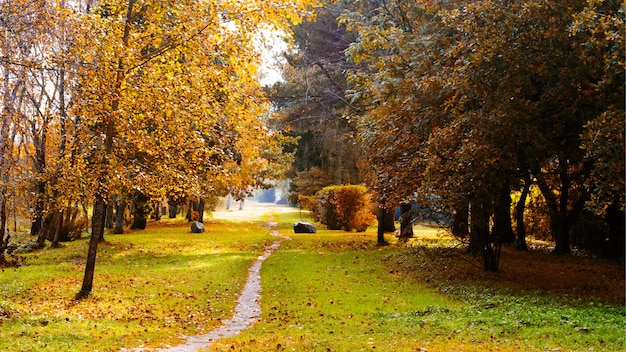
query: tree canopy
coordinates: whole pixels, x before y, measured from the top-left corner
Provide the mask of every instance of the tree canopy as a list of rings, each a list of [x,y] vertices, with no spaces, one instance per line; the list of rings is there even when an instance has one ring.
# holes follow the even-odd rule
[[[256,80],[260,60],[254,39],[255,33],[266,28],[285,28],[310,14],[314,1],[155,1],[150,0],[62,1],[0,1],[1,46],[0,67],[3,73],[2,124],[3,172],[4,176],[21,173],[15,166],[23,160],[10,158],[12,150],[21,149],[32,156],[31,183],[35,190],[33,234],[41,233],[46,213],[60,211],[85,198],[94,197],[94,219],[88,266],[93,266],[97,241],[102,238],[107,203],[112,194],[125,194],[135,189],[148,197],[160,198],[172,193],[198,197],[224,195],[229,192],[245,194],[278,174],[290,159],[280,153],[284,139],[279,132],[268,129],[269,104]],[[81,295],[91,291],[88,270]],[[3,189],[3,202],[15,196]]]
[[[343,23],[360,35],[347,52],[357,68],[350,73],[348,95],[354,104],[360,104],[365,113],[355,117],[359,126],[359,136],[378,172],[378,188],[392,203],[405,200],[420,201],[436,199],[438,205],[457,215],[472,210],[471,238],[474,234],[480,250],[501,235],[490,230],[489,220],[500,209],[510,209],[510,193],[531,183],[540,189],[550,218],[552,235],[556,242],[556,253],[569,253],[571,228],[584,211],[594,211],[600,215],[610,204],[623,211],[624,177],[623,167],[624,139],[624,61],[622,24],[623,4],[612,1],[566,2],[470,1],[420,2],[419,1],[380,1],[378,7],[343,16]],[[509,212],[502,218],[511,223]]]

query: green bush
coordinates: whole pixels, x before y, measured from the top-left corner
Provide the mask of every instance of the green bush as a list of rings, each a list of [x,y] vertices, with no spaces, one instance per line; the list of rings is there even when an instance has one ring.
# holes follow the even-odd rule
[[[346,231],[350,231],[355,230],[359,232],[365,231],[368,227],[374,223],[375,217],[371,210],[372,209],[371,200],[366,187],[357,185],[344,185],[340,186],[328,186],[316,193],[316,203],[313,212],[317,220],[332,230],[337,230],[342,229]]]

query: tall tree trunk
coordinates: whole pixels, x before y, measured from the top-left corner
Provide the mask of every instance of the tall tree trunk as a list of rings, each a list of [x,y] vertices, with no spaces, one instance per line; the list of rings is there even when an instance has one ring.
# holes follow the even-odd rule
[[[59,242],[60,234],[63,223],[64,211],[62,211],[64,210],[58,211],[57,219],[55,226],[54,234],[51,247],[54,248],[58,248],[59,246]]]
[[[202,223],[203,223],[203,219],[204,211],[205,204],[203,199],[200,199],[197,204],[197,206],[196,210],[198,213],[198,221]]]
[[[524,218],[524,214],[526,202],[529,194],[532,181],[529,173],[524,174],[524,183],[520,198],[517,203],[515,209],[516,226],[517,238],[517,250],[528,250],[526,239],[525,223]]]
[[[624,210],[620,209],[619,201],[616,201],[606,209],[605,220],[609,228],[609,234],[606,246],[606,255],[613,258],[624,258],[625,254],[624,250],[625,248],[625,229],[626,227]]]
[[[124,215],[125,210],[127,206],[127,202],[122,198],[116,203],[115,218],[115,223],[113,233],[116,234],[122,234],[124,233],[123,229]]]
[[[179,207],[178,206],[170,205],[169,204],[168,209],[169,215],[167,216],[172,219],[176,218],[179,211]]]
[[[8,246],[9,241],[9,237],[7,234],[6,224],[7,222],[6,195],[5,188],[6,187],[2,186],[2,192],[0,202],[0,265],[6,264],[7,262],[5,255],[6,250]]]
[[[106,214],[106,203],[105,199],[102,195],[98,194],[95,201],[92,218],[92,233],[90,238],[83,282],[81,289],[76,296],[77,299],[82,299],[88,297],[91,293],[93,286],[93,281],[95,270],[96,258],[98,245],[104,229]]]
[[[138,191],[134,198],[134,200],[131,208],[132,210],[133,218],[133,222],[130,228],[133,229],[140,229],[142,230],[146,228],[147,222],[147,218],[148,214],[146,212],[147,201],[150,199]]]
[[[568,171],[564,161],[560,161],[559,168],[560,184],[558,198],[549,186],[541,173],[537,173],[537,183],[546,201],[548,212],[550,219],[550,226],[553,237],[555,241],[555,248],[553,252],[556,254],[571,254],[570,241],[570,228],[568,212],[568,208],[570,184]]]
[[[194,201],[190,200],[189,199],[187,212],[185,218],[188,221],[194,221],[194,214],[193,216],[194,208]]]
[[[44,226],[43,222],[44,218],[45,207],[44,203],[45,203],[44,197],[45,193],[45,184],[37,180],[36,191],[36,198],[35,205],[31,227],[30,232],[31,236],[37,236],[37,244],[41,247],[45,244],[46,238],[43,227]]]
[[[510,187],[510,183],[508,180],[502,185],[494,212],[494,220],[493,231],[495,235],[501,243],[512,243],[515,239],[515,235],[512,228],[511,219],[511,203],[512,203]]]
[[[111,104],[111,110],[106,119],[106,128],[104,142],[105,152],[101,161],[102,167],[101,173],[97,179],[100,186],[96,194],[95,199],[92,227],[92,232],[90,240],[86,265],[82,288],[77,295],[77,298],[85,298],[90,295],[92,288],[98,244],[103,237],[104,231],[104,225],[106,214],[106,197],[108,197],[110,180],[107,174],[109,162],[109,158],[112,153],[115,130],[115,116],[119,111],[119,98],[123,81],[125,77],[125,71],[122,57],[120,56],[117,63],[118,69],[113,93],[115,97]],[[124,30],[122,41],[123,46],[127,48],[130,35],[130,31],[132,26],[133,10],[136,0],[129,0],[125,17]]]
[[[384,234],[385,232],[395,232],[395,226],[393,220],[393,211],[384,207],[380,206],[378,207],[377,218],[378,222],[377,231],[377,245],[385,245],[388,243],[385,241]],[[389,218],[391,218],[391,229],[393,230],[389,231]]]
[[[464,239],[469,237],[469,203],[463,203],[462,205],[457,207],[454,212],[452,225],[451,230],[452,234],[456,237]]]
[[[114,228],[114,212],[113,214],[114,208],[114,202],[111,197],[110,197],[107,203],[107,208],[105,224],[105,228],[110,229]]]
[[[152,218],[157,221],[160,221],[161,219],[161,207],[162,201],[160,200],[157,200],[153,201],[153,209]]]
[[[407,202],[403,202],[400,206],[401,210],[400,225],[400,234],[399,239],[405,239],[412,238],[414,234],[413,231],[413,226],[411,210],[412,209],[411,204]]]
[[[498,271],[499,266],[500,246],[500,242],[493,235],[490,230],[489,225],[490,212],[487,205],[484,201],[472,202],[471,215],[471,235],[478,242],[479,252],[482,256],[484,268],[487,271]]]
[[[557,232],[555,235],[555,248],[554,250],[555,254],[571,254],[570,239],[570,229],[571,225],[569,221],[568,210],[569,195],[571,182],[570,181],[567,165],[563,165],[560,174],[562,184],[558,209],[558,214],[555,215],[560,224]]]

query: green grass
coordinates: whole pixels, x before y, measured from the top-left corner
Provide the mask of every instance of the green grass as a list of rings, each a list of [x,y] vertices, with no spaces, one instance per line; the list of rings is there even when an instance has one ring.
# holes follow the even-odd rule
[[[0,276],[0,351],[118,351],[120,347],[151,346],[178,343],[181,336],[205,332],[219,325],[221,319],[230,317],[238,294],[246,279],[248,268],[267,244],[274,240],[266,228],[251,224],[215,223],[205,223],[206,232],[202,234],[191,234],[186,223],[157,227],[122,235],[108,235],[105,243],[100,244],[92,297],[83,301],[74,301],[73,297],[80,288],[84,267],[87,239],[66,244],[60,249],[46,249],[27,256],[26,266],[15,269],[5,269]]]
[[[264,278],[261,322],[238,337],[221,341],[216,346],[215,350],[226,350],[230,349],[252,351],[281,349],[302,351],[327,350],[342,351],[371,349],[375,347],[396,350],[414,338],[412,332],[404,328],[404,332],[391,325],[376,323],[380,314],[400,314],[406,311],[436,306],[455,307],[455,303],[431,289],[405,281],[390,279],[387,268],[379,261],[391,251],[391,247],[377,247],[369,236],[319,230],[316,235],[291,235],[292,241],[283,242],[283,247],[265,263],[262,272]]]
[[[518,292],[505,287],[479,287],[450,283],[428,284],[425,279],[429,274],[396,270],[399,262],[414,254],[415,250],[389,246],[379,247],[375,245],[376,237],[373,231],[361,234],[319,229],[317,234],[293,234],[289,226],[281,226],[280,231],[291,237],[264,265],[262,272],[263,277],[262,316],[260,322],[236,337],[220,340],[208,351],[268,351],[272,350],[299,351],[475,351],[498,350],[504,351],[553,350],[582,351],[622,351],[625,346],[625,331],[626,323],[624,307],[597,303],[594,299],[586,300],[535,292]],[[441,238],[435,228],[416,226],[415,230],[428,247]]]
[[[624,307],[602,303],[595,299],[516,289],[504,284],[480,284],[445,279],[452,267],[421,265],[431,259],[419,253],[439,253],[436,243],[446,243],[432,227],[415,227],[420,239],[413,244],[427,249],[406,248],[396,245],[376,246],[376,235],[373,229],[365,233],[349,233],[325,230],[319,226],[317,234],[294,234],[291,225],[298,221],[313,221],[297,210],[290,213],[267,213],[263,222],[279,222],[278,231],[290,237],[262,266],[261,321],[237,336],[220,340],[207,350],[214,351],[480,351],[493,350],[508,351],[549,350],[572,351],[624,351],[626,319]],[[99,249],[93,296],[79,303],[71,298],[79,290],[84,268],[87,240],[68,243],[61,249],[46,249],[28,256],[24,267],[4,270],[0,275],[0,351],[113,351],[140,346],[159,347],[181,343],[181,336],[208,332],[231,315],[251,264],[267,244],[276,240],[262,223],[233,223],[212,221],[205,224],[207,231],[203,234],[190,234],[187,224],[170,223],[122,235],[109,235]]]

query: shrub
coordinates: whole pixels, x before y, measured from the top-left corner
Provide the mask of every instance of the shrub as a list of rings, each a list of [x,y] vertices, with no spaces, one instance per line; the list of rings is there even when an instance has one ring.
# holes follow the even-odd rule
[[[344,185],[340,186],[328,186],[319,191],[316,195],[316,204],[313,210],[315,216],[317,220],[332,230],[342,229],[346,231],[350,231],[355,230],[359,232],[365,231],[368,227],[374,223],[375,217],[371,210],[371,200],[366,187],[357,185]]]

